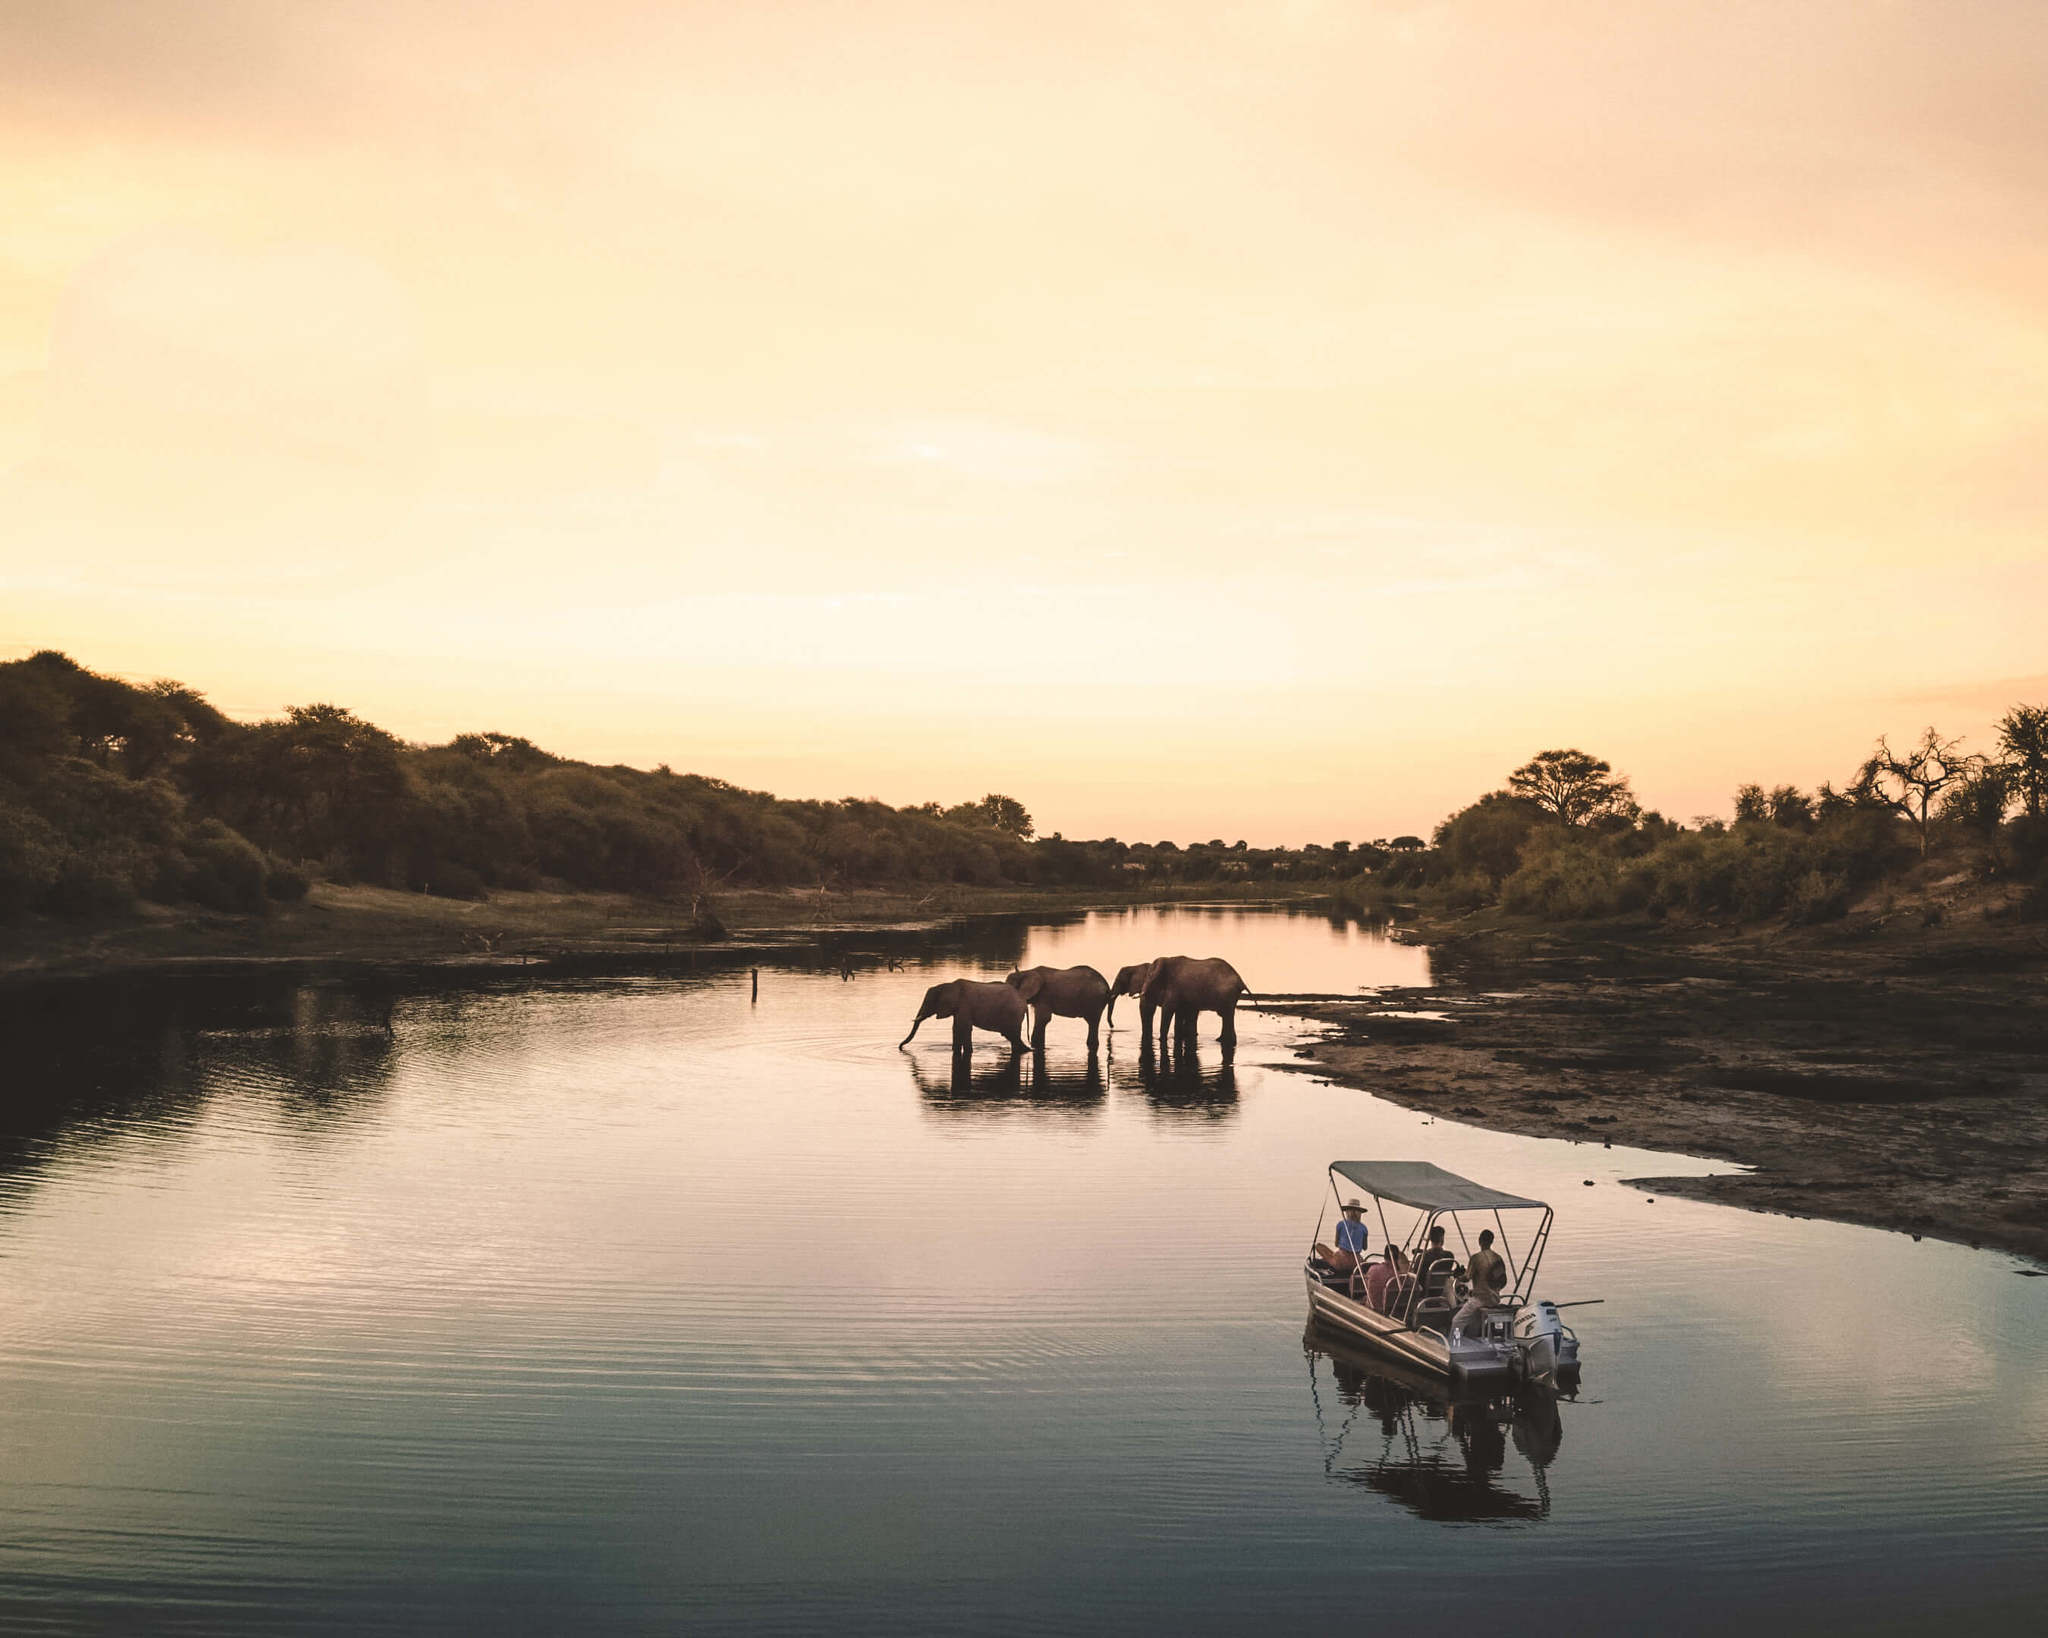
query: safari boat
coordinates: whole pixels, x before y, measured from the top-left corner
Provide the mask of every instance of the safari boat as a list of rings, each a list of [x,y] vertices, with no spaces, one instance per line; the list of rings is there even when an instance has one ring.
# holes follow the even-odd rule
[[[1361,1200],[1346,1201],[1342,1184],[1348,1183],[1372,1201],[1367,1240],[1379,1250],[1343,1269],[1311,1252],[1304,1266],[1312,1317],[1409,1365],[1442,1376],[1475,1379],[1518,1377],[1569,1381],[1579,1370],[1579,1342],[1551,1302],[1535,1301],[1533,1288],[1555,1214],[1548,1204],[1495,1190],[1421,1161],[1335,1161],[1328,1168],[1333,1200],[1319,1216],[1314,1244],[1322,1242],[1331,1211],[1366,1210]],[[1509,1276],[1498,1300],[1462,1333],[1452,1323],[1470,1291],[1461,1274],[1471,1255],[1466,1219],[1476,1216],[1488,1218]],[[1455,1267],[1437,1266],[1419,1278],[1392,1269],[1374,1279],[1373,1265],[1386,1262],[1388,1245],[1398,1244],[1411,1270],[1440,1225]],[[1518,1249],[1511,1241],[1505,1222],[1508,1214],[1540,1213]],[[1393,1234],[1386,1217],[1389,1205],[1417,1213],[1401,1235]],[[1380,1287],[1378,1305],[1367,1296],[1370,1287]]]

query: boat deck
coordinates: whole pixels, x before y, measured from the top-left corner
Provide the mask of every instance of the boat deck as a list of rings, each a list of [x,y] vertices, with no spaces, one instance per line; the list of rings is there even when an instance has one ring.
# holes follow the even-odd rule
[[[1442,1332],[1379,1311],[1344,1290],[1328,1284],[1312,1270],[1304,1270],[1313,1314],[1327,1323],[1380,1348],[1406,1362],[1439,1374],[1478,1377],[1509,1374],[1514,1351],[1475,1339],[1461,1339],[1455,1346]]]

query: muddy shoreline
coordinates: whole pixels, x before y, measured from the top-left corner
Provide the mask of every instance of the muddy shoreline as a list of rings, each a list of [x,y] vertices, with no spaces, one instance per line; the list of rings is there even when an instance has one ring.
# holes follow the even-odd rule
[[[2038,929],[1982,924],[1960,927],[1839,926],[1827,931],[1669,929],[1646,925],[1533,932],[1509,927],[1423,929],[1433,953],[1434,984],[1355,1001],[1274,1001],[1270,1008],[1322,1024],[1321,1036],[1301,1048],[1305,1069],[1422,1111],[1514,1133],[1670,1151],[1752,1166],[1748,1176],[1640,1179],[1645,1191],[1874,1226],[2011,1252],[2048,1264],[2048,942]]]

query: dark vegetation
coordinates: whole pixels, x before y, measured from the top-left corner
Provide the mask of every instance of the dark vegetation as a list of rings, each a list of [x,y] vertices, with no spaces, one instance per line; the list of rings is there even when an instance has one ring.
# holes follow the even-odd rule
[[[410,745],[335,704],[298,706],[277,720],[240,724],[177,683],[136,686],[47,651],[0,667],[0,919],[35,912],[76,918],[121,913],[142,900],[246,913],[304,896],[313,880],[404,889],[456,899],[481,899],[495,888],[620,891],[686,904],[703,929],[715,929],[711,895],[726,887],[854,888],[919,885],[1114,887],[1160,883],[1332,880],[1356,871],[1345,847],[1258,851],[1217,841],[1196,848],[1034,836],[1032,817],[1013,797],[899,808],[875,800],[789,801],[696,775],[579,763],[502,732],[463,734],[444,745]]]
[[[1011,796],[900,808],[876,800],[788,801],[699,775],[577,763],[502,732],[464,734],[443,745],[411,745],[332,703],[296,707],[277,720],[238,723],[175,682],[137,686],[48,651],[0,667],[0,920],[32,912],[80,919],[131,912],[139,900],[249,914],[305,895],[313,881],[379,886],[473,901],[496,889],[623,892],[683,905],[702,931],[716,931],[713,894],[737,889],[1128,888],[1289,884],[1379,907],[1404,898],[1455,911],[1487,907],[1555,921],[1632,912],[1713,920],[1829,920],[1884,883],[1940,869],[2019,885],[2012,914],[2048,919],[2048,707],[2016,706],[2000,724],[1995,755],[1972,754],[1931,730],[1901,752],[1882,740],[1841,788],[1741,787],[1732,819],[1680,824],[1638,806],[1625,777],[1581,750],[1545,751],[1423,837],[1264,850],[1218,839],[1191,845],[1036,837],[1030,813]]]
[[[2019,705],[2000,721],[1995,755],[1972,753],[1930,728],[1908,749],[1896,751],[1882,738],[1842,788],[1742,785],[1735,794],[1733,822],[1701,817],[1688,826],[1642,808],[1609,764],[1578,750],[1547,750],[1508,776],[1506,786],[1445,819],[1426,848],[1409,837],[1359,850],[1364,869],[1341,893],[1368,905],[1403,896],[1446,910],[1497,907],[1512,914],[1564,921],[1633,913],[1731,922],[1781,917],[1810,924],[1838,918],[1863,897],[1916,876],[1923,882],[1940,874],[2019,887],[2004,911],[2023,920],[2048,919],[2048,707]]]

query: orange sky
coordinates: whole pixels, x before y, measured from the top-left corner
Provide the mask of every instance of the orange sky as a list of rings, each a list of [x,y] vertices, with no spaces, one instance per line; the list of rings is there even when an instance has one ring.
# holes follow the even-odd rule
[[[331,697],[412,738],[499,727],[577,756],[684,767],[792,795],[959,798],[1001,788],[1067,834],[1301,841],[1422,829],[1540,747],[1572,742],[1611,758],[1666,812],[1724,811],[1737,781],[1843,779],[1874,737],[1937,722],[1980,745],[2004,705],[2048,696],[2048,6],[1986,3],[1583,3],[767,4],[16,0],[0,11],[0,656],[56,645],[96,668],[184,679],[239,714]]]

